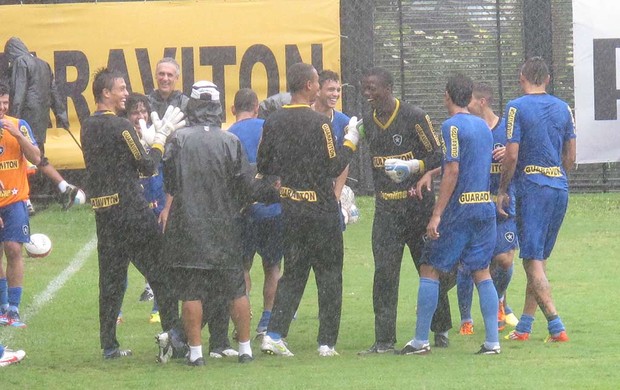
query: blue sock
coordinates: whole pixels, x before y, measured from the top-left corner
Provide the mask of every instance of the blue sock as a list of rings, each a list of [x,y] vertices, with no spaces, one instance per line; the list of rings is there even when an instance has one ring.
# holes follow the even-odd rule
[[[22,295],[22,287],[9,287],[8,290],[8,299],[9,307],[13,310],[14,308],[18,308],[20,304]]]
[[[428,343],[431,323],[432,318],[438,304],[439,286],[439,281],[428,278],[421,277],[419,285],[417,304],[417,315],[414,341],[423,344]],[[419,346],[413,346],[419,349]]]
[[[6,278],[0,278],[0,308],[8,309],[8,283]]]
[[[477,284],[480,307],[484,320],[486,337],[485,340],[485,344],[488,347],[495,345],[499,345],[499,340],[497,323],[498,301],[497,294],[492,279],[487,279]]]
[[[267,332],[267,334],[271,339],[275,341],[279,341],[281,338],[281,334],[276,332]]]
[[[566,330],[559,316],[558,316],[552,320],[548,322],[548,328],[549,334],[553,335],[554,336]]]
[[[152,313],[158,312],[159,311],[159,307],[156,299],[154,299],[153,302]]]
[[[520,319],[515,329],[517,332],[522,333],[531,333],[532,327],[534,321],[534,317],[526,314],[522,314]]]
[[[499,297],[504,295],[511,280],[513,272],[513,265],[507,270],[500,266],[496,267],[496,268],[492,278]]]
[[[456,281],[458,303],[461,319],[461,323],[465,321],[472,321],[471,309],[473,297],[473,280],[470,272],[462,270],[459,267],[457,274],[457,283]]]

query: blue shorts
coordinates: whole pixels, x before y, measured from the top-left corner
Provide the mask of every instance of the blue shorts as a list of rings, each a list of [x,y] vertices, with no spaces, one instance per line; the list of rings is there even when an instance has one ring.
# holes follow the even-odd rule
[[[494,257],[500,254],[508,252],[519,247],[519,241],[517,237],[517,231],[516,220],[514,217],[510,217],[506,219],[497,219],[497,236],[496,243],[494,251],[493,256]]]
[[[557,236],[567,209],[568,201],[568,191],[550,187],[537,185],[526,181],[519,190],[517,197],[517,220],[518,234],[520,241],[520,258],[528,260],[534,259],[545,260],[549,257],[556,242]]]
[[[4,228],[0,229],[0,242],[15,242],[26,243],[30,241],[29,216],[26,205],[24,201],[19,201],[1,208],[0,209],[0,216],[2,219],[4,224]]]
[[[258,217],[250,215],[246,216],[245,223],[243,241],[243,262],[244,268],[249,270],[251,268],[255,254],[257,253],[261,256],[264,267],[271,267],[279,264],[283,256],[283,223],[281,215],[264,218],[260,216]]]
[[[460,259],[462,270],[471,272],[487,268],[491,261],[496,239],[496,217],[479,220],[469,220],[456,224],[444,225],[440,224],[439,228],[440,236],[437,240],[427,240],[421,259],[421,263],[430,265],[441,272],[450,272]]]

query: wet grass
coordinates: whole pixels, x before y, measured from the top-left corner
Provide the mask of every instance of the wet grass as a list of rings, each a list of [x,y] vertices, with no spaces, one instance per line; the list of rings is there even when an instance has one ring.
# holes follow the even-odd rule
[[[620,337],[617,331],[620,312],[613,303],[620,292],[618,266],[620,247],[620,226],[617,221],[620,209],[620,194],[571,195],[569,210],[555,251],[548,266],[557,306],[567,326],[572,341],[561,345],[543,344],[547,323],[539,313],[530,341],[523,343],[504,341],[501,356],[473,356],[483,339],[482,323],[475,299],[473,314],[477,326],[475,335],[466,337],[451,332],[451,347],[445,350],[434,349],[432,355],[402,357],[391,355],[360,357],[356,353],[372,344],[374,334],[371,296],[373,268],[370,240],[373,201],[369,197],[357,200],[362,216],[358,224],[349,226],[345,235],[344,301],[340,338],[337,348],[342,356],[331,359],[318,358],[316,351],[317,315],[316,292],[312,276],[289,336],[289,344],[296,357],[288,359],[260,355],[258,344],[253,345],[256,359],[251,365],[240,366],[234,360],[209,360],[205,368],[190,368],[176,362],[163,366],[154,363],[155,349],[153,337],[159,327],[148,323],[150,304],[137,302],[144,282],[132,267],[124,308],[125,323],[120,326],[119,334],[122,345],[134,349],[134,357],[116,361],[102,361],[98,345],[97,265],[95,252],[89,256],[81,269],[63,285],[49,302],[34,311],[33,304],[50,282],[68,266],[80,250],[94,235],[94,216],[86,207],[64,213],[54,204],[31,220],[32,231],[47,233],[55,244],[52,254],[44,259],[27,259],[23,311],[30,312],[27,329],[0,329],[0,340],[27,351],[28,356],[21,365],[0,369],[1,389],[76,388],[98,389],[123,388],[170,388],[285,389],[333,388],[356,389],[396,388],[446,389],[451,388],[547,388],[551,389],[616,388],[620,378],[616,369],[620,347]],[[417,279],[410,257],[405,255],[402,266],[398,328],[399,346],[411,338],[415,322],[415,302]],[[509,292],[509,301],[516,312],[520,312],[524,286],[523,270],[518,265]],[[254,304],[255,324],[260,313],[262,278],[260,266],[253,269],[254,289],[251,298]],[[458,326],[458,308],[452,291],[453,323]]]

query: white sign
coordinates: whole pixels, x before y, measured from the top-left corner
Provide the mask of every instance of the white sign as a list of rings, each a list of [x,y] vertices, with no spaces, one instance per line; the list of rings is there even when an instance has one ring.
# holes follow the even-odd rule
[[[608,0],[573,0],[574,42],[575,113],[577,137],[577,163],[615,162],[620,160],[620,25],[620,2]]]

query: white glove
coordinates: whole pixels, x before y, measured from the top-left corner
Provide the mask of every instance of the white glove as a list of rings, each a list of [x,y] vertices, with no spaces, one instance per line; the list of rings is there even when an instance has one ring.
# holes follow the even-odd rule
[[[156,133],[154,125],[147,127],[146,123],[143,119],[139,119],[139,123],[141,131],[141,141],[143,141],[149,146],[153,144],[155,135]]]
[[[169,122],[173,128],[171,132],[185,126],[184,115],[180,108],[169,105],[162,119],[163,123]]]
[[[350,141],[353,145],[357,146],[360,136],[359,129],[359,125],[363,122],[360,120],[359,122],[356,116],[350,118],[349,123],[345,129],[346,135],[345,133],[344,139]]]
[[[415,159],[411,160],[405,160],[390,158],[385,160],[384,168],[386,173],[390,179],[397,183],[401,183],[403,181],[412,174],[419,172],[420,168],[420,164],[419,160]]]

